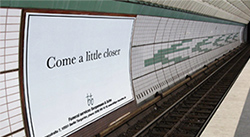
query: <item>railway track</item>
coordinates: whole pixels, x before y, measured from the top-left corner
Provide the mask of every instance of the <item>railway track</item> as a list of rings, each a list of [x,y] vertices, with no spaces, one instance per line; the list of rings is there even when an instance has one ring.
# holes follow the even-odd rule
[[[161,136],[189,136],[187,137],[199,136],[202,132],[204,128],[222,101],[237,77],[239,73],[242,69],[247,61],[249,57],[249,48],[242,53],[236,56],[220,67],[220,68],[205,79],[198,85],[190,91],[172,106],[163,112],[154,119],[140,130],[133,135],[134,136],[154,137]],[[122,136],[126,134],[120,135]]]
[[[250,52],[250,46],[241,46],[230,52],[207,66],[188,78],[191,80],[185,80],[176,88],[170,89],[171,92],[167,91],[162,93],[161,97],[155,98],[156,101],[152,100],[153,103],[149,103],[142,109],[128,117],[123,120],[115,126],[110,127],[97,135],[98,136],[105,136],[134,137],[141,136],[145,137],[172,136],[189,136],[191,137],[200,135],[215,112],[231,87],[242,69],[249,58]]]

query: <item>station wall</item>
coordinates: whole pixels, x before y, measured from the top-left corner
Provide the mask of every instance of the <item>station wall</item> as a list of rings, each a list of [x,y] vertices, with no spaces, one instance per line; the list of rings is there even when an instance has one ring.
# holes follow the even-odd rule
[[[132,75],[135,97],[138,104],[153,96],[157,92],[161,92],[169,88],[181,80],[185,78],[186,75],[189,75],[206,65],[230,50],[238,46],[243,42],[242,37],[243,27],[241,26],[197,21],[160,17],[144,16],[138,15],[135,22],[134,32],[133,37],[131,59],[132,57]]]
[[[24,128],[22,111],[21,104],[21,100],[19,78],[19,70],[18,72],[19,64],[19,39],[20,29],[21,13],[21,9],[14,9],[0,8],[0,73],[0,130],[0,136],[8,134],[14,131],[19,131],[12,135],[17,137],[26,136]]]
[[[171,87],[181,80],[185,78],[185,76],[191,74],[210,62],[232,49],[238,46],[243,42],[242,37],[243,26],[209,22],[178,19],[163,17],[158,17],[142,15],[137,15],[134,23],[133,36],[131,40],[131,74],[132,84],[136,101],[139,104],[153,97],[156,92],[161,92]],[[21,99],[19,77],[19,42],[21,14],[22,9],[0,8],[0,82],[0,136],[11,133],[11,136],[26,136],[25,133],[24,123],[21,105]]]

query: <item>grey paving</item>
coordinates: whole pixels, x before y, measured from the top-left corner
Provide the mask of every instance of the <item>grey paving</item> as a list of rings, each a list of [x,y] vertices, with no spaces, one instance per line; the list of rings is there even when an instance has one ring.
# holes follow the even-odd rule
[[[237,137],[250,137],[250,89],[249,89],[247,98],[245,103],[244,106],[239,122],[234,136]]]

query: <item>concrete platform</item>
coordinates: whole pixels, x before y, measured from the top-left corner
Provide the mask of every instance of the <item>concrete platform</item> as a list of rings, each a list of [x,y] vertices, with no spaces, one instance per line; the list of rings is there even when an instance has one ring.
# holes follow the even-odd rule
[[[250,88],[250,60],[249,60],[242,71],[222,103],[211,120],[210,121],[207,126],[203,132],[201,136],[204,137],[249,137],[250,135],[250,92],[249,94]]]

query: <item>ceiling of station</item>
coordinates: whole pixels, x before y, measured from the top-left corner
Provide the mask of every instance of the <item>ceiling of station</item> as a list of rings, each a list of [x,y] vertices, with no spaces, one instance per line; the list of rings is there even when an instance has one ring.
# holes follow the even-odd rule
[[[189,11],[200,14],[214,17],[233,21],[241,23],[246,24],[250,21],[250,0],[137,0],[140,1],[150,2],[152,3],[165,6],[184,10]]]

